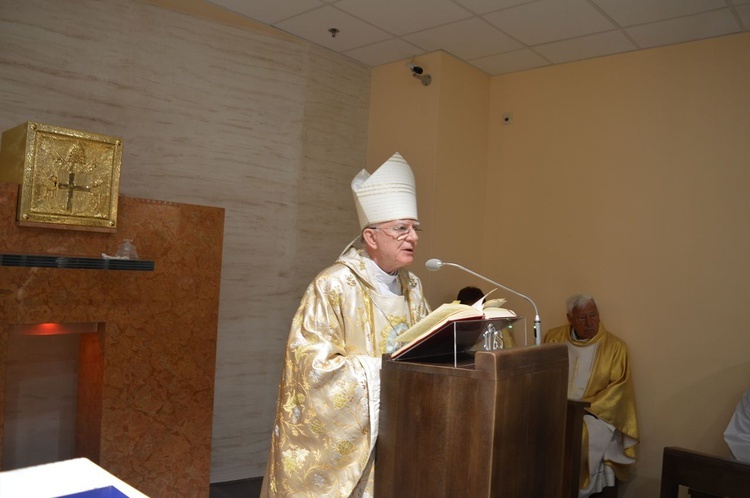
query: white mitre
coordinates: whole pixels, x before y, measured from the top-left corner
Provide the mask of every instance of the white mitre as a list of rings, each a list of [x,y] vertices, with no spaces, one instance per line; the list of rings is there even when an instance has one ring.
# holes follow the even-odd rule
[[[393,156],[380,166],[374,173],[370,174],[365,170],[360,171],[351,182],[351,186],[353,193],[361,230],[368,226],[387,221],[399,219],[418,219],[415,181],[413,173],[408,163],[397,151]]]

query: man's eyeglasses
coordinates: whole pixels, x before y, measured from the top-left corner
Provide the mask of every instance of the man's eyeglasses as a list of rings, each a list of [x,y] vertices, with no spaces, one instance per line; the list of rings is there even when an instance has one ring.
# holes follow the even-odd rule
[[[376,227],[372,226],[367,228],[375,230],[387,231],[391,231],[395,236],[395,240],[402,241],[406,239],[411,231],[414,231],[417,237],[422,230],[419,226],[403,225],[398,225],[394,227]]]

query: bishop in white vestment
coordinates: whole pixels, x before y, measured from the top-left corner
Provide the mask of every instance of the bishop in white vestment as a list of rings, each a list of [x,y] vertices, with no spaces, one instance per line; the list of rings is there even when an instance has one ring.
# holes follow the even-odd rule
[[[381,355],[396,350],[395,338],[429,313],[419,278],[403,268],[413,261],[419,230],[413,173],[405,160],[397,153],[371,175],[364,170],[351,182],[360,223],[362,250],[349,246],[332,266],[322,271],[309,286],[293,320],[285,354],[269,457],[260,497],[372,497],[374,486],[374,451],[378,426]]]

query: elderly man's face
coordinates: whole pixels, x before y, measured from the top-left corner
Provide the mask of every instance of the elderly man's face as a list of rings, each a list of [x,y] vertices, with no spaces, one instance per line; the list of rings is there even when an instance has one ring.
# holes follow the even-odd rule
[[[412,263],[419,236],[418,237],[419,224],[418,220],[409,219],[405,220],[395,220],[381,223],[365,229],[364,234],[370,256],[378,265],[383,270],[390,273]]]
[[[591,339],[598,331],[600,319],[596,303],[592,301],[582,307],[573,309],[571,313],[567,315],[568,321],[575,331],[577,336],[582,339]]]

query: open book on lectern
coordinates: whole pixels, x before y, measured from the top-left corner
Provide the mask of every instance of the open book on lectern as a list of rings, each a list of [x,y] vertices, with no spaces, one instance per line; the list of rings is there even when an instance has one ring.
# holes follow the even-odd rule
[[[404,359],[415,355],[415,351],[419,349],[429,349],[434,351],[442,349],[450,349],[446,353],[453,352],[456,338],[455,334],[456,328],[452,325],[459,323],[468,325],[470,321],[503,319],[505,322],[511,323],[519,318],[513,311],[500,307],[506,299],[494,299],[473,305],[468,305],[457,302],[443,304],[396,338],[396,342],[403,345],[391,354],[391,359]],[[476,328],[468,327],[463,327],[467,332],[462,339],[471,341],[470,347],[478,338],[482,331]],[[443,344],[450,346],[444,348]]]

